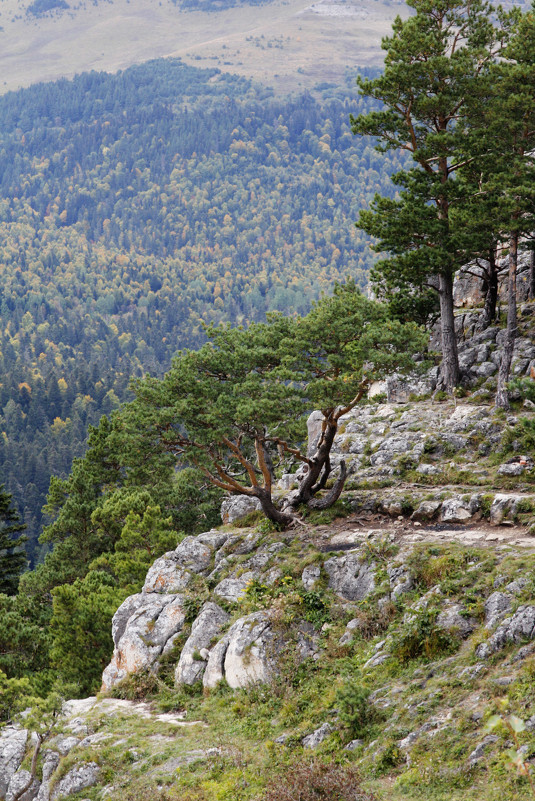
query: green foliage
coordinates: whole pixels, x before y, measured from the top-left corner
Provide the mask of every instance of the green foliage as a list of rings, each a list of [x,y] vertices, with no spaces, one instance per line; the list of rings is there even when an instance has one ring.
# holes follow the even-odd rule
[[[186,463],[200,468],[214,485],[231,492],[259,498],[266,516],[278,523],[288,524],[292,517],[279,512],[270,500],[274,465],[285,466],[295,457],[309,465],[309,472],[326,463],[339,416],[353,407],[362,397],[369,382],[395,369],[403,371],[414,367],[411,352],[423,348],[427,335],[414,324],[391,320],[385,307],[364,297],[352,282],[335,286],[334,295],[318,301],[307,316],[290,318],[277,314],[269,315],[267,324],[257,323],[246,328],[210,327],[207,331],[211,341],[197,351],[184,351],[174,361],[171,369],[162,380],[147,378],[135,383],[136,400],[128,406],[128,413],[146,438]],[[305,417],[314,408],[322,409],[331,440],[315,463],[298,449],[305,436]]]
[[[98,557],[90,566],[90,570],[110,570],[120,587],[135,593],[140,590],[148,570],[154,561],[165,552],[174,549],[177,544],[177,534],[171,527],[171,518],[162,519],[159,507],[147,505],[142,514],[138,514],[131,510],[127,514],[120,536],[115,545],[115,552]],[[106,504],[99,510],[106,514]]]
[[[13,719],[14,715],[23,710],[24,706],[27,697],[31,695],[31,684],[27,678],[15,679],[16,678],[8,679],[5,673],[0,670],[0,724]]]
[[[458,648],[458,640],[449,632],[437,625],[438,609],[425,608],[421,610],[409,613],[409,619],[402,627],[393,639],[391,650],[392,656],[404,664],[414,659],[422,657],[429,660],[441,654],[450,652]]]
[[[350,135],[348,108],[368,110],[371,102],[358,98],[355,88],[330,87],[284,99],[238,76],[190,67],[174,58],[145,63],[114,74],[93,72],[3,95],[0,99],[0,262],[2,266],[0,353],[1,480],[5,483],[28,526],[31,563],[43,558],[36,541],[46,519],[41,512],[52,475],[67,478],[73,459],[83,455],[87,430],[129,398],[128,382],[134,376],[163,374],[177,349],[200,346],[205,340],[203,323],[263,321],[268,310],[305,314],[313,301],[349,272],[362,287],[373,260],[364,235],[353,232],[350,222],[376,191],[389,193],[389,173],[403,164],[397,156],[387,162],[373,151],[367,138],[357,142]]]
[[[377,711],[369,699],[370,690],[352,679],[346,681],[342,687],[338,688],[336,695],[336,703],[339,710],[340,720],[347,730],[349,739],[357,738],[362,739],[366,737],[369,727],[378,717]]]
[[[53,613],[51,621],[51,638],[50,659],[53,666],[64,681],[75,683],[79,697],[92,694],[99,689],[103,670],[109,661],[113,648],[111,636],[111,623],[113,615],[128,593],[119,589],[108,575],[100,571],[90,571],[84,579],[77,579],[74,583],[55,587],[53,591]]]
[[[0,593],[9,594],[14,594],[17,589],[20,574],[27,563],[24,547],[27,538],[19,533],[27,527],[20,521],[20,517],[12,505],[12,495],[5,492],[4,485],[0,485]]]

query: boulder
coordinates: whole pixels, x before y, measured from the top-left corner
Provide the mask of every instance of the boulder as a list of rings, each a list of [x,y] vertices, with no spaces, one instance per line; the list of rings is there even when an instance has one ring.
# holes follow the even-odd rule
[[[313,564],[305,567],[302,573],[301,579],[306,591],[312,590],[319,580],[321,575],[321,567],[317,564]]]
[[[38,794],[40,786],[39,780],[35,777],[32,778],[31,773],[27,770],[19,770],[11,778],[8,789],[5,796],[5,801],[34,801]],[[22,794],[21,791],[28,785],[27,789]]]
[[[361,624],[361,620],[359,618],[355,618],[350,620],[346,626],[345,632],[339,640],[339,645],[345,645],[350,644],[354,636],[354,632],[358,630]]]
[[[350,552],[342,556],[331,558],[323,564],[328,577],[328,586],[342,598],[353,601],[362,600],[375,589],[375,566],[361,561],[359,554],[354,552]]]
[[[465,615],[465,611],[461,604],[455,603],[447,603],[437,618],[437,626],[454,634],[458,634],[463,640],[467,637],[474,631],[477,626],[477,622],[473,617]]]
[[[11,779],[18,770],[24,758],[28,736],[28,732],[24,729],[13,726],[6,726],[0,732],[0,797],[5,795],[9,786]]]
[[[96,784],[100,771],[99,766],[94,762],[91,762],[75,766],[56,784],[50,795],[51,801],[70,796]]]
[[[245,572],[238,578],[226,578],[217,584],[213,591],[215,595],[230,602],[235,603],[243,596],[249,583],[254,580],[256,574],[252,571]]]
[[[185,589],[193,578],[193,574],[177,563],[174,552],[170,552],[156,560],[148,570],[143,588],[143,593],[175,593]]]
[[[443,502],[439,500],[431,500],[429,501],[423,501],[411,515],[411,519],[420,522],[426,522],[431,520],[437,516]],[[433,472],[438,472],[438,469],[432,465],[419,465],[418,471],[427,473],[427,471],[421,470],[419,469],[424,467],[426,468],[430,467],[433,468]]]
[[[466,502],[459,498],[451,498],[443,501],[440,515],[442,522],[451,523],[464,523],[471,519],[472,515],[470,508],[469,502]]]
[[[509,611],[511,607],[511,596],[502,592],[497,591],[491,594],[487,599],[484,606],[485,610],[485,624],[487,629],[492,629]]]
[[[509,642],[518,643],[525,641],[531,640],[535,638],[535,606],[531,605],[526,605],[518,608],[512,617],[507,618],[503,620],[494,633],[486,642],[482,643],[477,647],[476,652],[478,658],[485,659],[498,651],[502,650]]]
[[[225,655],[224,668],[224,674],[227,682],[232,689],[241,688],[254,683],[266,683],[272,675],[272,661],[274,654],[273,643],[274,639],[268,615],[264,610],[240,619],[233,624],[228,633],[228,644]]]
[[[505,519],[509,519],[514,516],[517,507],[522,498],[521,496],[498,493],[495,496],[490,509],[490,525],[500,525]]]
[[[231,496],[223,501],[221,507],[221,518],[224,524],[231,524],[243,518],[250,513],[256,511],[261,510],[261,506],[260,501],[256,498],[242,495]]]
[[[184,598],[180,595],[166,595],[154,593],[144,595],[145,601],[127,621],[124,632],[117,644],[111,661],[103,674],[102,690],[108,690],[128,675],[151,667],[163,650],[168,640],[182,630],[185,620],[185,612],[183,606]]]
[[[320,727],[310,734],[302,738],[301,743],[304,748],[311,749],[317,748],[330,734],[333,730],[333,727],[328,723],[323,723]]]
[[[184,646],[175,672],[175,683],[191,685],[202,679],[207,663],[208,653],[205,659],[201,658],[205,649],[209,649],[213,641],[220,633],[221,629],[230,619],[229,615],[215,603],[207,602],[203,606],[199,615],[192,625],[191,633]]]

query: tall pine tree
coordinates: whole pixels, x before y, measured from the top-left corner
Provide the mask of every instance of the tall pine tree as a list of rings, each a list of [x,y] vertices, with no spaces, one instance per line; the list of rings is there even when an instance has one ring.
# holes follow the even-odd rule
[[[371,210],[361,213],[357,225],[379,239],[376,250],[390,253],[376,266],[375,279],[387,296],[417,295],[430,289],[437,291],[439,298],[443,363],[441,382],[450,391],[460,379],[453,307],[453,278],[456,271],[470,256],[465,240],[452,224],[451,208],[462,201],[462,188],[454,178],[466,159],[464,131],[473,100],[479,93],[479,84],[491,68],[501,45],[501,35],[492,23],[494,9],[482,0],[407,0],[416,13],[405,21],[397,18],[393,26],[393,35],[382,40],[386,52],[384,73],[373,80],[359,79],[361,93],[383,103],[385,109],[352,118],[353,133],[377,136],[379,151],[402,150],[411,154],[415,166],[396,174],[394,181],[401,187],[399,198],[392,200],[376,196]]]

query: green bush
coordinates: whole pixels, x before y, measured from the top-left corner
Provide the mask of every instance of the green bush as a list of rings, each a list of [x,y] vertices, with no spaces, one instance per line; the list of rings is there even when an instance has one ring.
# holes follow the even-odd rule
[[[347,681],[344,685],[336,691],[336,703],[339,710],[339,719],[348,731],[351,739],[358,738],[364,738],[370,725],[377,719],[377,711],[369,699],[370,691],[360,684],[353,681]]]
[[[458,639],[450,633],[437,625],[438,610],[430,609],[425,609],[414,613],[399,633],[394,639],[391,651],[392,655],[402,663],[406,663],[413,659],[421,657],[431,659],[441,654],[450,652],[456,649],[458,645]]]

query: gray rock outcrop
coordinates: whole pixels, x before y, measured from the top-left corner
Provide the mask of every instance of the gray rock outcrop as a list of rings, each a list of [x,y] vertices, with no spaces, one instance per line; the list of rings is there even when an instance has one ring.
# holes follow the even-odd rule
[[[24,758],[28,736],[28,732],[20,727],[6,726],[0,732],[0,796],[4,796],[8,789],[11,779],[18,770]]]
[[[202,679],[209,656],[209,650],[213,643],[214,638],[218,637],[222,628],[230,619],[230,615],[213,602],[207,602],[203,606],[199,615],[192,625],[191,633],[182,650],[175,672],[175,683],[191,685]]]
[[[11,778],[8,789],[5,796],[5,801],[33,801],[37,797],[40,786],[39,780],[35,777],[32,778],[30,771],[26,770],[19,770]],[[20,792],[26,788],[25,792]]]
[[[526,605],[518,608],[512,617],[507,618],[502,621],[494,633],[486,642],[480,644],[475,651],[478,658],[484,659],[501,650],[510,642],[517,643],[534,639],[535,637],[535,606],[531,605]]]
[[[84,764],[78,765],[71,769],[55,786],[50,795],[50,801],[56,801],[82,791],[92,786],[97,783],[100,771],[99,766],[94,762],[90,762]]]
[[[331,558],[323,564],[328,577],[328,586],[342,598],[353,601],[362,600],[375,589],[375,566],[362,561],[359,552],[350,552],[342,556]]]
[[[140,605],[138,598],[133,606],[135,612],[128,618],[122,635],[117,642],[111,662],[103,673],[103,689],[108,690],[128,675],[152,666],[170,639],[182,630],[186,616],[183,605],[184,597],[180,595],[167,595],[156,593],[143,594]],[[122,625],[115,627],[118,634],[123,625],[124,614],[121,606],[118,611]]]
[[[231,524],[243,518],[250,513],[261,509],[260,501],[256,498],[250,497],[243,495],[231,496],[222,502],[221,511],[221,517],[224,524]]]

